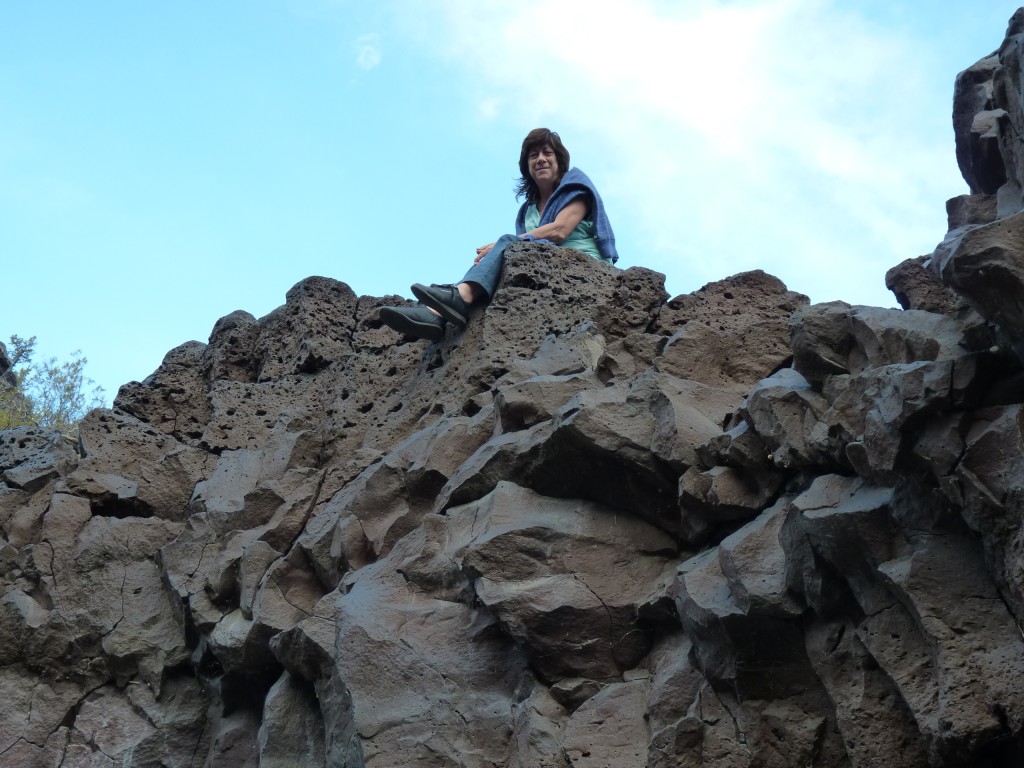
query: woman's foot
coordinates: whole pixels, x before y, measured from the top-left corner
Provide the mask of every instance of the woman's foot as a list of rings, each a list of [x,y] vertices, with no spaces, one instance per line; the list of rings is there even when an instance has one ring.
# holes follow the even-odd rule
[[[412,337],[438,341],[444,337],[445,327],[445,319],[426,307],[382,307],[379,312],[381,320],[391,328]]]
[[[461,295],[458,287],[453,285],[441,285],[435,284],[428,286],[421,284],[413,284],[411,288],[412,293],[423,304],[436,312],[447,321],[461,328],[467,324],[471,306]]]

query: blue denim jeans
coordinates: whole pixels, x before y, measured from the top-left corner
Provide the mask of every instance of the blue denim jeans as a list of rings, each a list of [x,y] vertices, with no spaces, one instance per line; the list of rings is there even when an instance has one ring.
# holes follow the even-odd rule
[[[489,253],[469,270],[460,282],[471,282],[480,286],[486,293],[485,303],[490,301],[499,284],[504,263],[504,251],[510,244],[521,241],[515,234],[505,234],[498,239]]]

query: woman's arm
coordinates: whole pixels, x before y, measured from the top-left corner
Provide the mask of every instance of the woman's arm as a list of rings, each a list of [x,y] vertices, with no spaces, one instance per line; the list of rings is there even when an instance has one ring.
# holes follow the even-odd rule
[[[519,236],[530,235],[537,239],[546,239],[560,245],[590,212],[590,195],[582,195],[569,203],[557,214],[555,220],[551,223],[526,232]],[[493,249],[494,243],[490,243],[476,249],[474,264],[478,263]]]
[[[539,239],[546,239],[560,245],[572,232],[581,221],[588,215],[590,208],[589,195],[584,195],[575,199],[563,207],[556,216],[553,222],[524,233]]]

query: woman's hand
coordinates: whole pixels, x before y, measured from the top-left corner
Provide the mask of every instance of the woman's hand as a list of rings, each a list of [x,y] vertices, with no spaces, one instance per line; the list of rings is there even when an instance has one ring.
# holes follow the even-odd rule
[[[492,249],[495,243],[492,242],[476,249],[476,256],[474,260],[474,264],[478,264]]]

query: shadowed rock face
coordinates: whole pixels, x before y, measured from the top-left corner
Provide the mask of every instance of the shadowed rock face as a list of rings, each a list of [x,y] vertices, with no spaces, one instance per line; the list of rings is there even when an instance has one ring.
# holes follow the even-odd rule
[[[406,339],[380,324],[377,309],[402,299],[358,297],[343,283],[315,276],[293,287],[284,305],[261,320],[237,311],[218,321],[208,342],[176,347],[150,378],[121,387],[113,409],[92,412],[82,424],[79,451],[37,429],[0,431],[0,766],[463,766],[667,768],[671,766],[1017,766],[1024,762],[1024,490],[1021,341],[1010,287],[991,302],[980,284],[991,260],[1024,261],[1002,187],[1023,176],[1014,154],[980,122],[962,119],[966,103],[1022,119],[1015,105],[984,100],[986,84],[1019,70],[1015,25],[1006,44],[957,81],[958,157],[975,195],[949,207],[957,229],[926,265],[913,259],[886,276],[904,311],[832,303],[813,306],[761,271],[738,275],[669,300],[660,274],[639,268],[620,271],[570,250],[525,243],[511,248],[503,281],[490,307],[437,344]]]
[[[1024,334],[1024,311],[1019,300],[1024,283],[1020,255],[1024,240],[1024,159],[1020,138],[1024,133],[1024,105],[1022,101],[1022,62],[1024,55],[1024,9],[1019,9],[1010,20],[1006,38],[996,51],[959,74],[955,86],[953,115],[958,165],[972,192],[948,202],[949,232],[931,259],[931,268],[943,282],[957,291],[981,316],[1006,330],[1012,340]]]
[[[5,345],[0,341],[0,381],[5,382],[12,386],[16,385],[16,380],[12,372],[13,362],[9,356]]]

